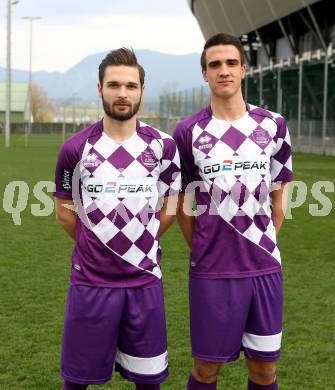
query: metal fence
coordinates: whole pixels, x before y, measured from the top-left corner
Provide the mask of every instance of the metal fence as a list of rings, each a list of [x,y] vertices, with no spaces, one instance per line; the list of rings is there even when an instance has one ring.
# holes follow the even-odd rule
[[[330,45],[327,52],[319,50],[313,53],[305,53],[300,57],[285,60],[275,64],[271,63],[266,67],[250,68],[243,82],[243,91],[245,100],[252,104],[280,113],[285,117],[289,126],[294,149],[298,151],[335,155],[335,53]],[[210,102],[208,87],[202,87],[168,94],[160,96],[160,113],[162,117],[186,117],[198,111]]]
[[[267,67],[250,68],[243,82],[243,91],[246,101],[273,111],[280,112],[286,119],[289,126],[293,147],[297,151],[335,155],[335,52],[330,45],[327,52],[318,51],[313,53],[306,53],[300,57],[285,60],[275,64],[270,63]],[[193,114],[209,104],[210,99],[208,87],[203,86],[189,90],[178,91],[160,96],[160,115],[140,116],[140,120],[171,134],[179,120]],[[32,135],[52,135],[62,142],[70,135],[87,126],[90,123],[67,123],[33,123],[31,134],[27,134],[27,129],[24,124],[18,125],[12,124],[11,129],[12,133],[22,133],[21,139],[27,146],[32,144],[33,139]]]
[[[24,123],[11,123],[11,133],[12,145],[31,147],[38,146],[46,146],[56,143],[60,145],[70,136],[93,123],[94,122],[73,123],[65,122],[61,123],[57,122],[51,123],[32,123],[31,132],[28,132],[28,125]],[[138,119],[154,127],[170,134],[172,133],[177,123],[181,118],[179,117],[163,117],[155,115],[149,116],[139,116]],[[4,132],[4,124],[0,123],[0,143],[3,144]]]

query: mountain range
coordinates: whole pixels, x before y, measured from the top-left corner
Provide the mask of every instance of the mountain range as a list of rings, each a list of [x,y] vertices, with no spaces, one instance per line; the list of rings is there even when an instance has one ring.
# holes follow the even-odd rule
[[[204,85],[201,73],[200,60],[200,54],[196,53],[192,54],[178,55],[168,54],[147,50],[137,50],[136,53],[139,62],[144,68],[146,73],[145,88],[145,98],[148,100],[158,100],[159,95],[166,91],[174,92]],[[62,73],[58,72],[49,72],[43,71],[33,72],[33,82],[44,88],[49,98],[54,99],[67,99],[76,96],[76,99],[93,100],[97,99],[98,67],[101,61],[108,52],[104,52],[88,56],[67,71]],[[12,81],[23,82],[28,81],[28,71],[12,69]],[[0,80],[5,80],[5,69],[0,67]]]

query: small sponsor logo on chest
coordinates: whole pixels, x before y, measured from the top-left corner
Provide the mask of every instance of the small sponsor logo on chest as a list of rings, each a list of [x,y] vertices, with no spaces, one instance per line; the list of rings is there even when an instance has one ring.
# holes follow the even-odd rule
[[[95,168],[99,166],[102,162],[98,159],[98,157],[95,153],[91,153],[86,156],[86,157],[83,161],[83,166],[86,168]]]
[[[200,144],[198,148],[200,149],[198,150],[207,150],[212,148],[213,146],[213,144],[209,142],[212,140],[210,136],[206,135],[199,138],[199,144]]]

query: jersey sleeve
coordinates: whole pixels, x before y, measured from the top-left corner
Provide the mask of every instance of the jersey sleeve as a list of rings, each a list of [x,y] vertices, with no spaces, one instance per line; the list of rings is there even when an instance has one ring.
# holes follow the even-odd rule
[[[163,151],[161,161],[161,171],[159,176],[158,185],[158,190],[159,196],[168,196],[173,195],[180,192],[181,186],[180,163],[180,159],[177,147],[175,142],[172,137],[162,139],[163,145]]]
[[[192,138],[191,140],[192,133],[187,131],[187,130],[182,123],[178,123],[176,127],[174,132],[173,137],[177,145],[181,158],[181,166],[182,188],[182,192],[185,192],[188,185],[194,181],[194,175],[195,167],[194,160],[192,152]]]
[[[292,164],[292,155],[291,142],[288,128],[285,121],[281,116],[276,119],[277,125],[276,147],[271,157],[271,176],[272,184],[282,183],[289,182],[293,180]]]
[[[72,199],[72,179],[74,171],[78,162],[78,158],[76,157],[76,153],[73,147],[67,142],[65,142],[62,147],[59,153],[56,166],[55,177],[55,192],[52,194],[56,197],[64,199]]]

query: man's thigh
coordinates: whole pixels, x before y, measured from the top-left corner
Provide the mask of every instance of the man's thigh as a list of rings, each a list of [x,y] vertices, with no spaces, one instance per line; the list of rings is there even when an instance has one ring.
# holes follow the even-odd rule
[[[127,379],[139,383],[143,383],[154,384],[163,382],[166,378],[168,374],[167,368],[168,364],[167,353],[167,339],[164,306],[163,289],[162,282],[160,281],[153,286],[147,288],[131,289],[126,289],[125,306],[120,325],[117,354],[116,357],[116,369]]]
[[[189,291],[190,305],[190,323],[192,350],[193,357],[202,361],[223,363],[235,360],[239,358],[242,340],[252,296],[252,285],[251,278],[231,279],[203,279],[190,277]]]
[[[107,382],[111,377],[116,351],[120,321],[122,315],[125,298],[125,289],[118,289],[84,286],[70,286],[64,324],[63,344],[62,349],[61,369],[63,378],[68,381],[76,383],[89,384],[98,384]]]
[[[282,274],[280,272],[272,274],[260,276],[252,278],[253,282],[253,296],[242,341],[243,348],[246,356],[252,359],[263,361],[274,361],[279,359],[280,353],[282,330],[283,295],[282,280]]]

